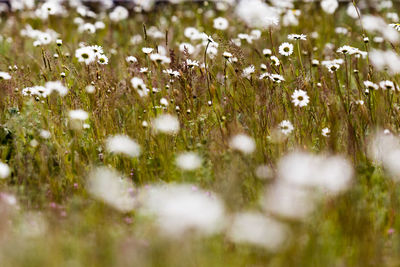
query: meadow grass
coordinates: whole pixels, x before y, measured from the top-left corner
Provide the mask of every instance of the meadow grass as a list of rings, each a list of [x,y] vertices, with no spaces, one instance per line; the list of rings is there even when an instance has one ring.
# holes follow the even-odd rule
[[[396,168],[399,157],[385,165],[368,155],[374,133],[381,131],[396,140],[383,153],[397,152],[399,125],[399,92],[396,88],[399,76],[387,66],[383,71],[360,51],[385,50],[398,52],[398,43],[391,41],[374,42],[374,37],[383,35],[361,27],[362,15],[369,13],[383,17],[398,10],[397,6],[381,9],[360,6],[361,14],[352,18],[345,10],[349,7],[341,4],[334,14],[325,13],[318,3],[296,3],[298,23],[274,26],[251,33],[254,28],[239,19],[234,5],[219,11],[213,3],[188,3],[176,5],[162,5],[149,12],[131,12],[128,18],[117,21],[110,20],[110,10],[99,12],[98,18],[83,17],[85,22],[103,21],[106,27],[93,33],[79,32],[74,18],[81,17],[74,8],[66,7],[64,16],[51,15],[44,19],[29,15],[28,11],[3,12],[1,21],[0,70],[10,73],[11,79],[0,80],[0,159],[10,167],[10,174],[0,181],[0,266],[398,266],[400,245],[398,212],[400,203]],[[351,165],[351,181],[339,193],[330,194],[323,188],[306,188],[319,196],[312,210],[299,219],[264,209],[262,199],[275,188],[282,175],[282,158],[296,151],[321,155],[336,155]],[[168,186],[168,184],[189,184],[219,198],[224,205],[225,226],[211,235],[196,234],[196,229],[185,229],[172,237],[164,235],[158,224],[171,229],[178,225],[143,213],[139,195],[155,185]],[[283,245],[273,249],[264,243],[236,242],[228,235],[233,215],[247,211],[273,218],[289,230]],[[120,202],[100,197],[91,191],[88,179],[93,170],[102,166],[115,171],[131,184],[136,207],[121,211]],[[141,147],[137,157],[111,152],[106,140],[113,135],[128,136]],[[79,62],[74,51],[88,45],[102,45],[109,64]],[[55,43],[32,45],[35,40],[21,33],[28,26],[43,31],[50,28],[59,34],[62,46]],[[43,86],[50,81],[60,81],[69,90],[65,96],[55,93],[48,95],[24,95],[23,88]],[[156,132],[153,120],[163,114],[170,114],[179,120],[179,130],[172,134]],[[202,163],[191,171],[179,167],[176,156],[185,151],[194,151]],[[169,63],[157,63],[142,51],[145,46],[171,59]],[[193,27],[214,39],[190,40],[185,34],[186,27]],[[366,80],[376,83],[386,80],[393,82],[393,90],[382,88],[366,91]],[[292,96],[295,90],[305,91],[309,102],[297,107]],[[82,121],[70,119],[70,110],[85,110],[89,117]],[[214,29],[213,19],[224,17],[230,24],[226,30]],[[279,54],[279,46],[285,42],[293,43],[293,53],[288,56]],[[341,59],[338,70],[330,71],[321,61]],[[336,52],[343,45],[359,48],[353,55]],[[278,74],[285,80],[275,81],[269,77],[258,79],[263,73]],[[288,40],[288,34],[307,34],[306,40]],[[279,124],[288,120],[294,128],[286,134]],[[324,162],[317,160],[304,167],[309,171]],[[130,82],[133,77],[143,79],[138,89]],[[304,172],[300,162],[291,170],[294,174]],[[190,53],[189,47],[179,48],[180,43],[192,43],[195,52]],[[231,139],[239,133],[245,136],[235,145]],[[186,59],[197,60],[200,66],[189,67]],[[176,77],[165,73],[166,68],[177,71]],[[279,67],[272,62],[271,55],[280,59]],[[138,62],[126,62],[127,56],[134,56]],[[234,40],[239,33],[248,34],[241,40]],[[86,89],[90,84],[96,89],[89,94]],[[253,64],[254,72],[242,73]],[[132,36],[141,36],[141,41],[131,41]],[[338,172],[335,167],[321,175]],[[343,27],[346,33],[338,33],[337,27]],[[264,176],[258,172],[260,166],[264,166]],[[148,90],[143,97],[137,92],[141,90]],[[264,55],[264,49],[271,49],[271,54]],[[102,188],[104,194],[115,189]],[[121,150],[132,143],[123,142]],[[296,207],[296,198],[288,200]],[[339,172],[337,180],[346,175]]]

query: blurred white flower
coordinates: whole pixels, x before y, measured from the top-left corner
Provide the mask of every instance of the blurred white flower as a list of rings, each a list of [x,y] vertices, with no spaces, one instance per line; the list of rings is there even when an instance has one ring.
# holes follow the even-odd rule
[[[255,173],[256,177],[263,180],[272,178],[273,172],[271,169],[268,165],[260,165],[256,168]]]
[[[78,120],[83,121],[87,119],[88,119],[89,116],[87,112],[83,110],[79,109],[77,110],[71,110],[69,111],[69,115],[70,119],[74,120]]]
[[[142,50],[143,53],[148,54],[152,53],[154,49],[152,48],[147,47],[143,47]]]
[[[231,148],[239,151],[245,154],[250,154],[254,152],[256,148],[256,144],[253,138],[245,134],[238,134],[234,136],[233,136],[230,141],[229,144]]]
[[[337,0],[322,0],[321,5],[321,9],[322,7],[323,11],[329,14],[333,14],[336,10],[338,8],[339,4]]]
[[[218,30],[225,30],[227,29],[229,25],[228,20],[222,17],[218,17],[213,20],[213,27]]]
[[[293,152],[283,157],[278,164],[278,178],[283,180],[288,184],[300,187],[312,188],[319,189],[328,194],[337,194],[346,190],[350,185],[353,175],[353,169],[351,164],[346,159],[339,156],[334,156],[316,155],[304,152]]]
[[[270,59],[272,64],[276,66],[279,66],[280,64],[280,60],[275,56],[271,56]]]
[[[384,51],[380,50],[372,50],[369,54],[369,58],[372,64],[375,68],[378,71],[382,71],[386,70],[391,74],[396,74],[400,73],[400,56],[395,52],[391,50]]]
[[[354,19],[356,19],[360,16],[357,15],[359,14],[359,12],[361,17],[361,13],[359,9],[355,7],[353,3],[349,3],[347,7],[346,14],[347,12],[347,15]]]
[[[126,62],[131,63],[136,63],[137,62],[137,58],[133,56],[129,56],[125,58]]]
[[[365,29],[366,30],[370,32],[376,32],[380,33],[383,37],[385,39],[393,43],[399,43],[400,40],[400,36],[396,29],[393,28],[387,24],[383,18],[377,16],[369,15],[363,15],[361,21],[362,24]]]
[[[178,118],[172,115],[168,114],[162,114],[164,115],[160,115],[152,121],[152,125],[154,128],[156,132],[168,134],[174,134],[178,133],[180,128],[180,124]]]
[[[329,128],[327,127],[326,127],[321,130],[321,134],[325,137],[329,137],[330,136],[330,132],[331,132]]]
[[[47,95],[49,95],[54,91],[59,92],[57,93],[61,96],[65,96],[68,92],[68,88],[64,86],[62,82],[60,81],[48,81],[50,82],[46,82],[45,87],[47,91]]]
[[[125,135],[115,135],[107,138],[106,143],[106,150],[112,153],[121,153],[131,157],[137,157],[141,154],[141,150],[140,146],[136,141]]]
[[[255,72],[255,68],[254,65],[251,65],[243,69],[242,77],[244,77],[248,79],[250,79],[252,73],[253,74]]]
[[[307,35],[301,34],[289,34],[288,37],[289,40],[307,40]]]
[[[260,0],[241,0],[237,5],[235,11],[236,15],[246,23],[249,27],[254,28],[260,28],[264,29],[274,25],[277,25],[279,21],[279,13],[277,13],[277,10]]]
[[[261,204],[266,211],[275,215],[286,218],[293,219],[306,219],[314,210],[316,206],[316,203],[311,191],[310,193],[309,190],[289,185],[282,182],[278,181],[268,188],[265,194],[261,200]]]
[[[387,130],[383,131],[379,131],[373,135],[370,139],[368,143],[368,155],[371,160],[373,160],[375,164],[380,164],[388,171],[392,178],[396,181],[400,181],[400,138],[394,135]]]
[[[1,72],[0,70],[0,80],[7,80],[11,79],[11,75],[10,74],[6,72]]]
[[[121,6],[116,6],[113,11],[109,14],[110,20],[116,22],[127,19],[129,14],[129,13],[127,9],[125,7]]]
[[[372,82],[367,80],[368,81],[364,81],[363,83],[367,90],[368,89],[370,91],[374,90],[378,90],[379,88],[380,87],[376,84]]]
[[[51,137],[51,133],[49,131],[45,130],[41,130],[40,133],[40,137],[44,139],[49,139]]]
[[[184,170],[188,170],[188,171],[197,169],[201,167],[202,161],[201,157],[196,153],[194,152],[182,152],[184,153],[180,153],[176,158],[176,165],[180,168]]]
[[[389,80],[384,80],[386,81],[381,81],[379,84],[380,87],[384,90],[395,90],[399,91],[399,89],[393,82]]]
[[[130,180],[122,178],[117,172],[111,169],[104,167],[98,167],[92,171],[89,175],[87,185],[87,189],[90,194],[96,199],[102,201],[121,212],[128,212],[133,210],[135,206],[135,197],[132,195],[133,191],[133,186]]]
[[[197,233],[205,235],[211,235],[219,232],[224,228],[225,215],[223,202],[218,197],[213,194],[211,195],[204,191],[199,189],[194,190],[193,186],[183,184],[179,185],[152,186],[147,190],[142,192],[140,199],[142,205],[140,211],[144,214],[153,215],[160,230],[169,237],[179,238],[184,236],[183,234],[188,231],[193,230]]]
[[[229,228],[228,233],[229,238],[234,242],[239,243],[245,243],[261,247],[274,252],[282,248],[288,240],[289,234],[289,229],[286,225],[282,223],[267,217],[259,213],[251,212],[244,212],[242,213],[238,213],[234,215],[232,224]]]
[[[9,177],[9,176],[11,172],[11,171],[8,165],[2,162],[0,162],[0,179],[4,179],[8,177]]]
[[[91,85],[89,85],[85,87],[85,91],[90,94],[94,93],[96,89],[95,86]]]

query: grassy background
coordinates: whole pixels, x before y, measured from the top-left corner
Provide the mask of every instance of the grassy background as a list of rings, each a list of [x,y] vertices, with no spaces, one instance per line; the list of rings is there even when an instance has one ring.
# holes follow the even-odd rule
[[[10,65],[19,67],[11,72],[12,80],[0,82],[0,158],[12,168],[11,178],[0,181],[0,191],[17,195],[20,209],[13,209],[2,203],[0,221],[0,266],[332,266],[396,266],[400,265],[399,248],[399,188],[380,167],[374,166],[366,157],[366,138],[377,128],[390,129],[394,134],[399,132],[399,92],[377,91],[365,96],[362,81],[367,80],[378,81],[390,78],[386,72],[375,72],[365,59],[347,58],[347,72],[343,65],[337,73],[331,74],[323,66],[311,67],[311,59],[322,60],[328,56],[343,57],[323,50],[327,41],[338,47],[348,44],[361,49],[379,48],[398,49],[388,43],[364,45],[362,31],[355,21],[347,16],[343,7],[333,15],[324,14],[317,5],[303,4],[299,6],[303,13],[298,26],[290,26],[263,32],[262,37],[250,44],[243,41],[240,48],[228,41],[239,33],[250,33],[249,29],[228,11],[214,14],[227,18],[231,25],[225,32],[212,29],[212,19],[204,15],[214,7],[198,5],[165,6],[149,14],[134,14],[128,19],[115,24],[105,17],[106,28],[92,35],[78,33],[71,19],[78,15],[71,10],[66,18],[50,17],[48,21],[26,18],[21,12],[2,16],[0,33],[6,38],[0,43],[0,69],[6,71]],[[259,164],[267,164],[273,168],[281,156],[297,148],[318,152],[327,151],[345,155],[351,160],[356,171],[355,182],[350,190],[337,198],[326,200],[306,222],[288,222],[293,231],[291,242],[286,249],[273,254],[251,246],[233,244],[222,235],[206,238],[188,235],[180,240],[171,241],[158,236],[151,223],[134,213],[121,214],[87,195],[84,184],[87,174],[93,166],[104,165],[111,166],[127,176],[138,186],[163,182],[190,182],[220,194],[231,212],[258,208],[259,195],[272,182],[256,179],[255,170]],[[189,71],[182,62],[188,57],[203,62],[203,52],[193,57],[179,51],[178,44],[187,41],[182,32],[189,26],[196,27],[209,34],[220,44],[218,57],[208,61],[208,70],[197,68]],[[149,121],[163,111],[155,107],[162,96],[173,102],[166,110],[179,116],[181,130],[177,136],[161,136],[142,126],[142,120]],[[290,33],[303,33],[309,35],[308,40],[301,43],[303,70],[295,53],[288,58],[277,55],[283,64],[280,68],[272,67],[262,53],[263,48],[277,49]],[[106,136],[120,133],[128,135],[141,144],[143,153],[137,160],[107,153],[104,145]],[[181,71],[181,77],[170,84],[168,76],[162,73],[163,68],[150,62],[141,51],[142,46],[153,47],[166,44],[172,60],[170,67]],[[83,65],[73,56],[79,42],[101,45],[110,59],[109,65]],[[62,80],[70,91],[64,98],[55,95],[39,100],[21,95],[21,90],[27,86],[40,85],[53,80]],[[34,48],[31,39],[21,36],[20,31],[27,23],[38,29],[52,29],[59,33],[64,45],[59,48],[54,44]],[[202,168],[194,172],[182,172],[173,163],[176,153],[185,150],[196,150],[204,159]],[[230,136],[244,131],[257,142],[257,151],[248,157],[228,149]],[[67,111],[79,108],[89,111],[90,129],[79,131],[70,130]],[[143,27],[157,26],[169,39],[148,39],[137,45],[131,45],[130,38],[135,34],[143,34]],[[133,76],[142,77],[150,88],[161,88],[160,92],[144,99],[139,97],[129,83]],[[284,142],[273,142],[269,137],[284,118],[290,120],[296,129]],[[280,84],[258,79],[260,63],[266,63],[271,72],[282,74],[287,80]],[[290,96],[295,89],[306,90],[311,99],[309,105],[301,109],[293,106]],[[257,68],[251,80],[241,77],[242,70],[251,64]],[[222,51],[229,51],[240,60],[226,66]],[[22,232],[44,228],[45,234],[31,237]],[[38,135],[43,128],[51,132],[51,139],[45,140]],[[346,36],[333,32],[338,25],[350,30]],[[138,64],[130,65],[125,62],[125,56],[137,56]],[[85,87],[93,82],[97,90],[93,95],[86,93]],[[329,138],[322,137],[320,130],[328,126],[332,131]],[[152,72],[147,75],[139,73],[139,67],[147,66]],[[341,100],[336,90],[349,97],[349,102]],[[359,99],[366,101],[362,107],[353,102]],[[206,73],[209,73],[210,88],[207,88]],[[309,36],[316,31],[320,36],[314,39]],[[52,57],[54,53],[61,55],[57,60]],[[32,140],[37,140],[38,146],[32,146]],[[67,73],[65,79],[60,77],[61,72]],[[111,49],[116,49],[117,54],[110,54]],[[174,111],[177,104],[182,112]],[[174,16],[179,19],[174,22],[170,19]],[[390,80],[398,81],[397,75]]]

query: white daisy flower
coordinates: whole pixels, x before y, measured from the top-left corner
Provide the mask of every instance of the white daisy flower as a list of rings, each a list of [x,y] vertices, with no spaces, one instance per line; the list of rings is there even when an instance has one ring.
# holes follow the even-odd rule
[[[307,94],[307,92],[299,89],[300,90],[295,90],[291,97],[292,97],[292,102],[293,102],[295,106],[303,107],[308,105],[309,101],[309,97]]]
[[[98,56],[98,60],[97,62],[102,65],[104,65],[108,64],[109,59],[108,58],[108,57],[103,54],[103,55]]]
[[[338,65],[340,64],[330,63],[325,65],[326,67],[329,71],[329,72],[333,73],[337,71],[340,67],[340,65]]]
[[[396,88],[394,83],[392,81],[386,80],[385,81],[381,81],[379,84],[380,87],[384,90],[395,90],[395,88]]]
[[[281,83],[281,82],[286,80],[283,78],[284,77],[278,74],[270,74],[269,77],[273,82],[277,83]]]
[[[367,80],[368,81],[364,81],[363,83],[366,88],[366,89],[371,90],[378,90],[379,88],[380,87],[376,84],[372,82]]]
[[[10,74],[6,72],[1,72],[0,70],[0,80],[7,80],[11,79],[11,75]]]
[[[242,76],[249,79],[252,73],[253,74],[255,72],[255,68],[254,65],[249,65],[251,66],[247,67],[244,69],[243,70]]]
[[[197,67],[199,66],[199,62],[195,60],[188,59],[187,58],[186,63],[189,68]]]
[[[286,135],[289,135],[294,129],[294,128],[291,122],[287,120],[283,120],[279,125],[279,127],[282,133]]]
[[[270,57],[272,54],[272,50],[270,49],[263,49],[263,51],[262,51],[264,56],[266,57]]]
[[[92,48],[90,47],[80,47],[82,48],[78,48],[75,52],[75,57],[79,59],[77,60],[80,62],[85,62],[86,66],[87,65],[95,61],[96,57],[96,55]]]
[[[226,59],[232,58],[233,55],[229,52],[225,51],[224,53],[223,51],[223,57]]]
[[[133,56],[127,56],[125,59],[127,63],[132,63],[130,64],[135,63],[137,62],[137,58]]]
[[[141,67],[139,70],[140,73],[148,73],[149,71],[150,70],[146,67]]]
[[[337,49],[338,54],[339,53],[346,54],[353,54],[359,49],[346,45],[344,46],[343,46]]]
[[[142,50],[143,53],[148,54],[152,53],[154,49],[152,48],[147,47],[143,47]]]
[[[280,65],[280,60],[275,56],[271,56],[270,59],[273,65],[278,66]]]
[[[165,107],[169,105],[169,103],[167,99],[166,98],[162,98],[160,99],[160,103],[162,106],[166,106]]]
[[[151,60],[157,63],[168,64],[172,61],[171,60],[169,57],[156,53],[155,54],[151,54],[150,56],[150,60]]]
[[[329,128],[327,127],[326,127],[321,130],[321,134],[325,137],[329,137],[330,136],[330,132],[331,132]]]
[[[292,44],[285,42],[286,43],[282,43],[279,47],[279,53],[284,56],[290,56],[293,52],[293,44]]]
[[[130,82],[131,82],[132,85],[134,89],[145,89],[146,87],[145,83],[144,82],[141,78],[135,77],[133,77]]]
[[[288,34],[288,39],[291,40],[307,40],[307,35],[301,34],[290,34],[289,36]]]
[[[175,71],[171,69],[165,69],[167,70],[163,70],[163,73],[170,75],[171,79],[173,77],[179,77],[180,75],[181,74],[177,71]]]

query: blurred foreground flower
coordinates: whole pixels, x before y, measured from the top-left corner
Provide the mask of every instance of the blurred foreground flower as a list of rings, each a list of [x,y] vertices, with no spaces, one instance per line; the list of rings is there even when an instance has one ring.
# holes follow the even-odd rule
[[[236,7],[235,11],[236,15],[246,23],[249,27],[256,28],[262,28],[264,29],[274,25],[277,25],[279,21],[279,13],[273,8],[267,4],[260,0],[241,0]]]
[[[374,161],[375,164],[381,164],[389,173],[395,181],[400,181],[400,138],[395,136],[387,130],[384,131],[379,131],[369,140],[368,147],[368,155],[370,159]]]
[[[251,212],[246,212],[240,213],[234,215],[232,224],[229,228],[228,235],[233,242],[250,244],[262,247],[272,251],[277,251],[283,246],[288,239],[289,229],[285,224],[267,217],[259,213]]]
[[[9,177],[10,173],[11,173],[10,169],[8,165],[2,162],[0,162],[0,178],[3,179]]]
[[[135,199],[133,195],[133,187],[132,183],[128,180],[123,178],[115,171],[106,167],[99,167],[92,171],[89,176],[87,184],[87,189],[90,194],[96,199],[102,201],[121,212],[128,212],[133,210],[135,205]]]
[[[154,215],[158,226],[161,231],[168,236],[178,238],[182,236],[186,231],[193,230],[197,233],[207,235],[211,235],[217,233],[223,229],[225,217],[224,206],[223,202],[215,195],[211,195],[204,191],[199,189],[194,190],[191,185],[180,184],[182,185],[151,186],[147,191],[143,191],[140,199],[142,205],[141,212],[148,215]]]
[[[176,158],[176,165],[180,168],[184,170],[194,170],[200,168],[202,163],[202,159],[201,158],[197,153],[193,152],[182,152],[184,153],[180,153]]]
[[[264,208],[271,213],[283,217],[293,219],[304,219],[313,212],[319,200],[324,194],[328,196],[334,196],[348,189],[351,184],[353,176],[353,168],[349,161],[342,157],[338,156],[316,155],[304,152],[294,152],[284,157],[279,161],[277,170],[278,178],[274,184],[268,188],[266,193],[261,201]]]
[[[152,125],[156,132],[160,133],[171,134],[175,134],[179,132],[180,126],[178,118],[172,115],[168,114],[159,115],[159,116],[153,120]]]
[[[107,150],[112,153],[121,153],[127,155],[131,157],[137,157],[140,155],[141,151],[140,145],[129,137],[124,135],[116,135],[107,138],[106,145]]]
[[[237,150],[243,153],[244,154],[249,154],[253,153],[256,148],[256,145],[254,139],[244,134],[238,134],[231,138],[229,145],[232,149]]]

